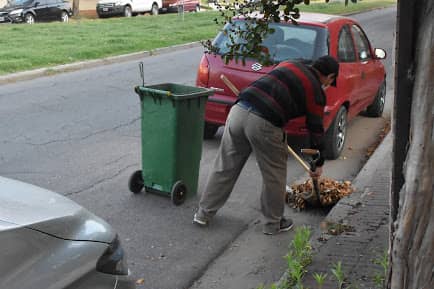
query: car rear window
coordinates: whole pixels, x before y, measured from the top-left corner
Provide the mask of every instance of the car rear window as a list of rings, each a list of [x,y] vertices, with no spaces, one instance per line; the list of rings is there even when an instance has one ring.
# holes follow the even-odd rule
[[[275,29],[274,33],[270,34],[263,40],[263,44],[268,50],[273,61],[278,62],[290,59],[301,59],[310,62],[324,55],[328,55],[328,36],[327,29],[321,27],[306,25],[295,25],[287,23],[271,23],[270,27]],[[234,32],[230,36],[221,32],[214,40],[213,45],[218,48],[218,54],[223,55],[229,52],[229,48],[232,43],[237,44],[242,43],[244,39],[240,39]],[[242,29],[245,28],[245,21],[239,20],[225,26],[226,31],[234,30],[234,25]]]

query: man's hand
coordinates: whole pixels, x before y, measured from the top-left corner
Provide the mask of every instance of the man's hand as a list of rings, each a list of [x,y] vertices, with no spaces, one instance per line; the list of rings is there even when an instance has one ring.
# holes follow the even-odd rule
[[[312,172],[311,170],[309,173],[312,178],[319,178],[322,174],[322,167],[317,167],[315,171]]]

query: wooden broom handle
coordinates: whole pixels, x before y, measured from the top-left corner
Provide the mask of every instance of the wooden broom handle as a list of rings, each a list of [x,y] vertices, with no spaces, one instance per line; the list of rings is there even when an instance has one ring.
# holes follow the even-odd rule
[[[239,93],[239,91],[233,83],[223,74],[222,73],[220,77],[221,79],[230,89],[237,97]]]
[[[302,166],[307,172],[311,172],[310,168],[309,167],[305,162],[303,159],[301,159],[299,155],[288,145],[288,150],[291,154]]]

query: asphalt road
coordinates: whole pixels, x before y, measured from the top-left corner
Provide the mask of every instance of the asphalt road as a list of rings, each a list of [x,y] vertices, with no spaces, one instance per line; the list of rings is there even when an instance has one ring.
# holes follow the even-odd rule
[[[259,201],[260,175],[253,156],[250,158],[228,202],[208,229],[199,229],[191,224],[192,215],[196,208],[198,197],[190,199],[181,207],[174,207],[169,199],[151,194],[132,195],[128,190],[127,184],[129,176],[141,166],[140,123],[140,110],[138,97],[132,89],[141,83],[138,66],[139,59],[125,62],[101,66],[24,81],[0,86],[0,175],[21,180],[56,191],[76,201],[110,223],[120,234],[134,278],[144,278],[143,288],[165,289],[190,287],[197,278],[208,275],[206,270],[216,257],[230,255],[227,250],[243,238],[243,233],[249,230],[256,241],[252,246],[251,253],[274,248],[262,261],[262,267],[251,274],[246,273],[246,278],[253,276],[252,282],[276,280],[280,268],[284,268],[283,256],[292,234],[266,238],[261,234]],[[389,57],[385,62],[388,71],[389,87],[384,118],[357,117],[350,126],[347,146],[340,160],[326,162],[325,175],[338,179],[352,179],[366,160],[366,151],[377,139],[377,135],[389,117],[391,104],[392,64],[396,9],[385,9],[352,16],[361,22],[374,46],[385,48]],[[147,84],[168,82],[193,84],[197,68],[203,48],[197,47],[142,58],[145,72],[144,78]],[[221,138],[221,130],[215,139],[204,142],[199,182],[199,193],[202,189]],[[316,227],[326,212],[316,211],[298,213],[288,210],[297,222]],[[305,178],[301,167],[290,159],[288,163],[288,183]]]

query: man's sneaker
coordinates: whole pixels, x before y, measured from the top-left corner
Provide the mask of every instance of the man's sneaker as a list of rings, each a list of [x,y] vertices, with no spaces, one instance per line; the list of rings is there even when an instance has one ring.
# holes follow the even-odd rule
[[[204,218],[199,216],[198,213],[196,213],[194,214],[193,223],[198,225],[201,226],[207,226],[208,224],[208,220]]]
[[[279,228],[272,228],[265,226],[264,225],[263,233],[267,235],[273,235],[281,232],[285,232],[290,230],[293,226],[293,222],[292,220],[288,218],[288,219],[282,217],[279,224]]]

